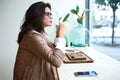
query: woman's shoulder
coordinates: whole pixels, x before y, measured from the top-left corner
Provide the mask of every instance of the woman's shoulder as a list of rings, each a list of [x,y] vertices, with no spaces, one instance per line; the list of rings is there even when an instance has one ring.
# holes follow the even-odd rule
[[[31,30],[27,35],[30,37],[37,36],[41,37],[39,36],[44,37],[44,34],[39,32],[35,30]]]
[[[48,43],[54,43],[52,42],[48,39],[48,36],[47,38],[45,33],[41,33],[34,30],[31,30],[28,34],[28,36],[34,38],[35,37],[36,38],[40,38],[40,37],[46,41]]]
[[[28,34],[37,34],[41,35],[43,34],[35,30],[31,30]]]

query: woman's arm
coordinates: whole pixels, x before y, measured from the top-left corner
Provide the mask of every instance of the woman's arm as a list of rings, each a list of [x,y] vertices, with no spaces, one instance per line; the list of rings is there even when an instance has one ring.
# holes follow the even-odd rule
[[[57,67],[61,67],[60,66],[63,61],[64,56],[65,56],[63,52],[58,48],[56,47],[57,48],[53,48],[49,47],[42,34],[38,32],[34,31],[31,32],[27,35],[25,37],[23,41],[25,41],[21,43],[21,46],[24,46],[34,54],[38,57],[47,61],[53,65]],[[58,43],[58,47],[60,42],[58,41],[57,45]]]

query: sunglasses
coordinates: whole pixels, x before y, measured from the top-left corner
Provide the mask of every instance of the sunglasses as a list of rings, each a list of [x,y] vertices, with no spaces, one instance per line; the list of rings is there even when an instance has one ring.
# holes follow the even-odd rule
[[[50,12],[45,12],[45,15],[49,17],[49,18],[52,17],[52,13]]]

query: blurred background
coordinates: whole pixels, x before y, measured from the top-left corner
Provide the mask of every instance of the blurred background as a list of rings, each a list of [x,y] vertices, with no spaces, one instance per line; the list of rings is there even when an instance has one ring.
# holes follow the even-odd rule
[[[76,7],[77,4],[80,8],[80,15],[82,12],[85,8],[89,8],[90,10],[89,14],[86,15],[84,21],[84,26],[89,29],[90,33],[90,46],[116,59],[116,60],[120,60],[119,50],[120,48],[120,17],[119,12],[120,14],[120,9],[117,10],[115,20],[116,18],[115,25],[115,32],[116,36],[115,41],[115,46],[111,46],[111,38],[107,38],[103,35],[110,36],[111,36],[112,14],[111,8],[109,7],[98,8],[98,7],[94,2],[94,0],[0,0],[0,42],[0,80],[13,80],[13,71],[16,55],[18,47],[18,45],[16,41],[18,36],[18,33],[24,17],[24,15],[29,6],[35,2],[40,1],[48,2],[50,3],[52,7],[53,19],[53,26],[47,28],[46,31],[48,34],[49,39],[54,42],[56,26],[58,23],[58,21],[59,17],[64,16],[68,13],[70,13],[70,10]],[[66,22],[65,23],[67,27],[67,36],[69,36],[70,31],[78,25],[77,21],[76,20],[77,17],[74,15],[72,13],[68,21]]]

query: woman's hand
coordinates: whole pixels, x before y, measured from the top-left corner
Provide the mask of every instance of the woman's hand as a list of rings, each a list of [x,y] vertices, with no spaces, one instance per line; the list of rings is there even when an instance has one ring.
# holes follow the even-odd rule
[[[66,26],[62,23],[60,23],[60,24],[55,27],[57,27],[56,36],[58,38],[64,38],[66,31]]]

